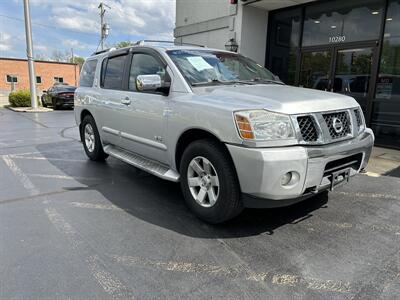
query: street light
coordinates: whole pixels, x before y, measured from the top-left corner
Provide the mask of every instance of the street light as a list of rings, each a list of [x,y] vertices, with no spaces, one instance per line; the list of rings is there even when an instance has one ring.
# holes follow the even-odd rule
[[[33,50],[32,35],[31,22],[29,4],[29,0],[24,0],[24,16],[25,24],[26,40],[27,56],[29,76],[30,87],[31,105],[33,109],[37,108],[36,90],[35,81],[36,75],[35,77],[35,72],[33,56]]]
[[[225,48],[227,51],[236,52],[237,52],[238,48],[238,44],[234,38],[230,38],[226,44],[225,43]]]

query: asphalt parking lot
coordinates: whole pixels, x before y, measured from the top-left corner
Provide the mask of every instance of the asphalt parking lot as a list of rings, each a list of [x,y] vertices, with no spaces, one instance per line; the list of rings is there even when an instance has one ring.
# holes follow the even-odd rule
[[[349,185],[338,188],[328,196],[318,196],[292,207],[269,210],[247,210],[236,219],[223,225],[211,226],[196,219],[185,207],[178,184],[164,181],[111,158],[105,163],[95,163],[87,160],[79,141],[72,111],[23,114],[0,108],[0,299],[89,299],[164,298],[195,299],[199,298],[256,299],[399,299],[400,288],[400,178],[392,176],[371,177],[359,174]]]

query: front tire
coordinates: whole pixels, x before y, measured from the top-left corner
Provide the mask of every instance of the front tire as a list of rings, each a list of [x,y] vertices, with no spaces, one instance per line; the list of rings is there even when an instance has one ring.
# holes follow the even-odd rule
[[[215,224],[224,222],[237,216],[243,210],[243,206],[240,198],[241,194],[239,184],[233,164],[229,154],[222,144],[211,139],[205,139],[196,141],[190,144],[185,150],[182,157],[180,166],[181,184],[182,191],[186,202],[191,211],[199,218],[209,223]]]
[[[94,118],[90,115],[86,115],[83,120],[81,126],[81,138],[84,148],[86,154],[91,160],[96,161],[104,161],[109,155],[104,152],[102,145],[100,137]]]

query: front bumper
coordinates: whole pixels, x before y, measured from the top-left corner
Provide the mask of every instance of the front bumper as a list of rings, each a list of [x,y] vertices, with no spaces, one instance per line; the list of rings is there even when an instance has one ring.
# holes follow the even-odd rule
[[[249,148],[226,144],[235,165],[242,193],[249,198],[264,199],[273,200],[264,206],[282,206],[296,202],[331,187],[331,176],[327,174],[336,161],[340,170],[340,163],[345,162],[346,158],[359,157],[358,164],[348,165],[349,171],[349,175],[353,176],[366,167],[371,153],[374,141],[374,136],[372,130],[366,129],[364,133],[353,139],[337,143],[319,146],[301,146],[270,148]],[[281,182],[282,176],[290,171],[293,174],[298,174],[298,178],[292,184],[284,185]]]

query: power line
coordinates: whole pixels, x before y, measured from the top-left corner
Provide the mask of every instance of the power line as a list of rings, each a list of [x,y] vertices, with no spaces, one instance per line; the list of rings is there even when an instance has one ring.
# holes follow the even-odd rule
[[[84,34],[93,35],[96,33],[90,33],[76,30],[65,28],[64,28],[57,26],[52,26],[44,24],[33,22],[30,24],[34,25],[48,28],[61,30],[74,32],[77,33]],[[22,22],[24,22],[24,20],[20,18],[17,17],[0,14],[0,17],[2,17],[15,20]]]

